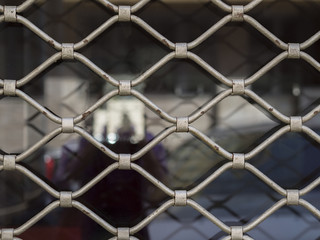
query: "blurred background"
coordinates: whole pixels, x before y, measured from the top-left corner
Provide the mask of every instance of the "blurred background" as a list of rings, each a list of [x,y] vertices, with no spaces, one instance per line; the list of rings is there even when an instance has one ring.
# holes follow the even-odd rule
[[[115,88],[78,61],[58,61],[23,87],[23,91],[55,114],[61,117],[74,117],[82,114],[99,99]],[[137,98],[130,96],[116,96],[87,117],[80,125],[96,139],[118,153],[134,153],[138,151],[171,124],[162,119]],[[118,22],[105,31],[97,39],[78,51],[116,80],[133,80],[145,72],[171,51],[134,23]],[[178,117],[188,116],[227,88],[191,60],[173,59],[140,84],[134,88],[171,116]],[[191,125],[196,128],[229,152],[249,152],[282,126],[278,120],[261,108],[250,98],[231,96],[223,100]],[[247,23],[231,22],[224,26],[192,51],[229,79],[242,79],[250,77],[282,51],[269,40]],[[138,163],[160,179],[171,189],[192,189],[228,161],[216,153],[204,143],[189,133],[174,133],[159,143]],[[58,190],[77,190],[111,163],[101,152],[76,134],[60,134],[22,163]],[[255,176],[248,171],[228,170],[193,198],[206,209],[229,226],[242,225],[251,222],[267,210],[282,197]],[[249,87],[276,109],[287,116],[303,116],[319,104],[319,72],[304,60],[286,59],[276,66]],[[320,147],[306,134],[288,133],[281,137],[252,159],[250,163],[285,189],[301,189],[320,176]],[[60,43],[79,42],[115,14],[94,0],[39,0],[22,15]],[[172,0],[168,1],[152,1],[135,14],[172,42],[191,42],[203,33],[227,14],[209,1]],[[320,30],[320,2],[309,0],[264,1],[248,13],[285,43],[302,43]],[[18,154],[23,152],[59,126],[21,99],[2,96],[0,100],[0,154]],[[54,49],[27,28],[15,23],[0,23],[0,79],[21,79],[55,53]],[[19,227],[53,200],[50,195],[22,174],[0,172],[0,227]],[[190,207],[171,208],[159,216],[136,236],[140,239],[165,240],[189,240],[221,239],[227,235],[202,215]],[[312,240],[320,239],[319,220],[304,208],[291,206],[282,208],[248,233],[253,238],[259,240]],[[47,239],[89,239],[93,231],[97,233],[94,239],[106,239],[109,233],[75,209],[60,209],[52,212],[31,228],[21,235],[21,239],[36,239],[41,234],[45,234]],[[115,175],[115,178],[131,178],[133,183],[132,197],[139,201],[139,206],[130,222],[130,226],[134,226],[169,198],[140,176]],[[123,186],[124,182],[114,182],[108,176],[103,182],[88,192],[81,201],[100,216],[117,226],[122,224],[107,211],[108,196],[101,194],[109,186]],[[320,209],[319,186],[303,198]],[[320,40],[304,51],[320,62]],[[320,119],[318,115],[305,124],[319,134]],[[19,5],[23,0],[0,0],[0,5]],[[243,4],[249,1],[224,1],[229,4]],[[115,1],[115,3],[132,5],[133,1]],[[72,222],[67,216],[79,219]],[[156,197],[152,201],[148,195]],[[146,166],[148,161],[154,165]]]

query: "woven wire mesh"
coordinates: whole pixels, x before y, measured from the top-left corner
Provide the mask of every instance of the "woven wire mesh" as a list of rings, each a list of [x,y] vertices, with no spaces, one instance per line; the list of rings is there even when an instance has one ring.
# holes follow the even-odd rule
[[[292,133],[302,133],[319,145],[320,137],[308,124],[318,116],[320,108],[316,101],[302,116],[298,110],[295,115],[286,115],[283,110],[265,100],[262,93],[256,93],[254,86],[266,75],[287,59],[300,59],[319,72],[320,64],[307,50],[317,43],[320,37],[319,31],[304,41],[291,43],[284,42],[249,14],[262,4],[262,0],[255,0],[243,5],[230,5],[220,0],[212,1],[206,4],[221,10],[224,14],[215,23],[193,40],[186,42],[173,42],[141,18],[135,13],[148,7],[150,0],[139,1],[133,5],[117,5],[105,0],[97,0],[99,8],[109,13],[111,17],[76,42],[70,43],[59,42],[47,32],[43,30],[50,22],[39,27],[23,16],[35,3],[47,16],[51,10],[42,10],[41,1],[28,0],[16,6],[0,6],[0,22],[21,24],[53,49],[47,51],[52,55],[29,73],[19,79],[11,80],[5,78],[0,80],[0,96],[22,99],[29,109],[31,105],[35,110],[25,121],[31,122],[40,115],[57,126],[48,134],[37,124],[29,123],[30,127],[40,136],[39,140],[19,154],[0,154],[1,168],[2,173],[10,171],[18,172],[31,180],[55,199],[42,210],[17,228],[1,228],[1,239],[17,239],[26,231],[57,208],[76,208],[114,236],[112,239],[136,239],[136,234],[165,212],[174,218],[176,214],[169,211],[177,206],[181,209],[190,207],[199,213],[193,221],[201,216],[208,219],[216,229],[224,233],[223,239],[252,239],[247,233],[255,229],[273,214],[288,206],[302,206],[317,218],[320,218],[320,210],[303,197],[320,185],[320,178],[315,170],[312,174],[315,179],[303,187],[288,189],[277,184],[268,172],[263,172],[249,161],[271,147],[273,143]],[[86,193],[103,179],[118,169],[134,171],[145,178],[169,197],[167,201],[163,202],[136,225],[122,227],[114,226],[97,214],[78,199]],[[28,169],[28,158],[62,133],[69,134],[77,134],[115,161],[83,186],[74,191],[60,191],[56,189],[35,172]],[[86,119],[115,96],[126,97],[131,96],[142,102],[158,119],[162,119],[164,130],[136,152],[132,154],[114,152],[96,139],[84,126]],[[166,51],[165,55],[147,69],[132,79],[118,79],[112,76],[80,52],[85,48],[95,44],[96,39],[110,28],[116,28],[118,22],[130,23],[150,37]],[[219,177],[232,169],[250,173],[280,196],[273,205],[265,210],[256,218],[249,217],[240,224],[228,224],[192,198],[213,183],[219,181]],[[279,51],[269,62],[265,63],[249,76],[244,78],[233,78],[233,72],[242,68],[244,64],[240,64],[226,73],[217,70],[193,51],[231,22],[244,23],[259,33]],[[222,140],[220,144],[191,124],[210,115],[216,116],[211,110],[232,96],[240,96],[269,114],[277,128],[258,144],[245,152],[236,152],[224,146]],[[179,174],[172,177],[178,179],[177,184],[180,188],[171,188],[146,170],[136,162],[151,151],[155,146],[168,138],[179,134],[184,138],[192,135],[209,147],[209,151],[218,155],[222,163],[212,172],[208,173],[206,177],[194,182],[179,179]],[[151,96],[142,92],[139,88],[160,70],[175,59],[187,60],[203,70],[221,86],[213,98],[207,99],[205,104],[199,103],[195,99],[188,102],[197,110],[188,115],[175,115],[185,101],[176,104],[166,111],[150,100]],[[65,92],[62,102],[70,117],[59,116],[43,103],[36,101],[31,94],[40,94],[35,90],[28,95],[25,90],[36,78],[55,65],[59,61],[68,65],[70,71],[74,71],[70,62],[82,64],[94,72],[96,81],[102,80],[113,88],[97,101],[92,103],[86,110],[77,109],[77,102],[68,105],[63,103],[89,85],[87,81],[78,82]],[[210,208],[222,202],[227,202],[228,198],[219,201],[207,195]],[[299,148],[287,155],[287,159],[292,159],[292,155],[298,155]],[[63,25],[77,31],[68,21],[62,20]],[[230,205],[223,207],[230,213],[237,215]],[[186,159],[180,150],[174,158]],[[129,62],[134,73],[140,71],[135,65]],[[223,122],[229,128],[228,122],[222,118],[214,120]],[[206,234],[199,231],[199,238],[207,238]],[[242,134],[232,129],[239,137],[239,142]],[[291,166],[284,161],[284,169]],[[309,93],[302,93],[307,100]],[[191,153],[193,149],[192,144],[188,148]],[[274,200],[274,196],[270,193],[269,198]],[[73,5],[74,9],[80,2]],[[306,148],[311,143],[305,143]],[[246,183],[242,188],[248,188]],[[269,239],[276,237],[268,235]],[[9,29],[15,25],[8,25]],[[40,19],[36,24],[41,24]]]

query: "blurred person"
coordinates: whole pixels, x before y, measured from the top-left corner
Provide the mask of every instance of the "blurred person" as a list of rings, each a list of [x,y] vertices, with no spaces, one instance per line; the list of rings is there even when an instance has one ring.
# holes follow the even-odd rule
[[[133,170],[115,170],[98,183],[78,200],[82,202],[108,222],[115,227],[131,227],[138,223],[145,218],[146,214],[145,205],[149,203],[158,204],[165,195],[162,191],[153,186],[142,176]],[[77,152],[73,153],[64,148],[61,159],[61,163],[58,166],[55,176],[55,182],[58,187],[64,190],[74,190],[78,189],[96,176],[107,167],[115,161],[107,156],[84,138],[80,138]],[[131,154],[135,153],[141,149],[153,136],[148,133],[143,141],[136,143],[131,142],[134,134],[134,129],[128,116],[124,115],[122,125],[122,127],[117,131],[118,139],[113,145],[106,140],[102,142],[104,145],[116,153]],[[166,161],[166,153],[161,144],[159,144],[134,163],[142,167],[159,180],[163,181],[164,177],[167,172]],[[100,227],[92,220],[88,217],[84,215],[80,222],[83,234],[83,239],[106,239],[113,236]],[[148,240],[149,235],[146,227],[137,234],[137,238]],[[63,217],[63,221],[69,221],[69,214],[65,214],[68,216]],[[107,131],[102,135],[104,135],[106,139]]]

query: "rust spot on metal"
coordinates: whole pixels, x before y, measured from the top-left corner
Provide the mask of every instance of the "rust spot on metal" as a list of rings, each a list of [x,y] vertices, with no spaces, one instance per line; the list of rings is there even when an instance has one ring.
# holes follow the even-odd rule
[[[90,215],[90,212],[86,211],[87,210],[82,209],[82,212],[87,215]]]
[[[275,42],[277,45],[280,45],[280,43],[278,39],[276,39]]]
[[[269,110],[271,113],[274,109],[273,108],[269,108]]]
[[[110,80],[110,78],[105,74],[103,74],[103,78],[106,80]]]
[[[169,48],[170,48],[170,46],[167,40],[166,39],[162,39],[161,42]]]
[[[201,115],[204,115],[206,113],[203,111],[201,111]]]
[[[46,117],[48,115],[47,112],[43,111],[42,112]]]
[[[100,148],[104,153],[106,151],[104,147],[100,147]]]
[[[53,48],[54,46],[54,41],[53,40],[49,40],[48,42],[50,46],[51,45]]]
[[[113,6],[109,3],[105,3],[107,4],[105,6],[111,10],[114,10]]]
[[[220,150],[220,148],[219,147],[215,145],[214,148],[218,153]]]
[[[87,44],[89,42],[86,38],[85,40],[84,38],[83,43]]]
[[[91,111],[88,111],[82,114],[82,120],[85,120],[88,116],[89,115],[91,114]]]
[[[156,112],[160,115],[162,112],[160,109],[157,109]]]
[[[320,111],[314,111],[314,115],[317,115],[319,112]]]

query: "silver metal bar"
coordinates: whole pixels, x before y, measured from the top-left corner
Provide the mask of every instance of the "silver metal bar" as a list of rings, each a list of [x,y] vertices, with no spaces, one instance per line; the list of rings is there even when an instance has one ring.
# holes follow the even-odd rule
[[[309,47],[315,43],[320,39],[320,31],[319,31],[307,40],[304,42],[300,44],[300,49],[303,50],[307,49]]]
[[[153,220],[162,213],[164,212],[172,206],[174,205],[174,201],[175,200],[171,199],[169,200],[163,204],[157,209],[152,213],[150,214],[143,220],[135,226],[131,228],[130,229],[130,234],[134,234],[138,232],[146,226]]]
[[[118,90],[113,90],[101,98],[93,105],[78,116],[74,118],[74,123],[77,124],[83,121],[96,110],[104,104],[109,100],[115,96],[118,95]]]
[[[281,62],[288,57],[288,53],[287,52],[283,52],[277,56],[267,64],[265,65],[257,72],[250,77],[245,80],[245,86],[247,86],[252,84],[264,75],[270,70],[280,63]]]
[[[193,200],[189,199],[187,201],[187,205],[188,205],[195,209],[196,210],[209,220],[220,228],[220,229],[229,234],[231,233],[230,230],[230,228],[225,224],[213,215],[200,205]]]
[[[213,68],[207,63],[205,61],[195,54],[191,52],[188,52],[188,59],[192,60],[205,70],[211,75],[221,82],[227,86],[232,87],[232,81],[227,78],[224,76],[219,72]]]
[[[320,72],[320,63],[308,54],[304,52],[301,52],[300,55],[302,59],[303,59],[316,69],[316,70]]]
[[[231,6],[230,6],[224,2],[220,0],[211,0],[212,4],[213,3],[221,9],[225,11],[226,12],[231,13],[232,9]]]
[[[131,21],[136,24],[147,32],[160,42],[167,47],[172,50],[175,50],[175,44],[173,43],[158,32],[150,26],[140,18],[136,16],[132,15],[131,17]]]
[[[43,190],[47,191],[50,195],[56,198],[59,198],[60,196],[59,192],[54,189],[40,178],[33,173],[29,170],[22,166],[18,164],[16,164],[16,170],[20,172],[26,176],[35,183],[40,186]]]
[[[278,47],[283,50],[287,50],[288,48],[288,44],[284,43],[283,41],[278,38],[262,25],[260,23],[250,16],[246,15],[244,15],[244,20],[261,33],[267,38],[271,41]]]
[[[134,96],[146,105],[146,106],[160,117],[165,120],[171,123],[176,123],[176,118],[171,116],[165,112],[160,108],[158,107],[152,102],[148,99],[142,94],[135,90],[131,90],[131,94]]]
[[[245,89],[245,94],[252,99],[263,108],[269,112],[271,114],[277,119],[286,124],[289,124],[290,122],[290,118],[284,115],[275,108],[269,104],[264,100],[252,91],[249,89]]]
[[[217,104],[224,99],[232,94],[232,89],[229,89],[221,92],[210,101],[200,108],[194,113],[190,116],[189,117],[189,124],[193,123],[195,121],[201,117],[208,111],[211,109]]]
[[[211,36],[220,29],[232,20],[232,15],[228,15],[226,16],[220,20],[215,24],[211,27],[205,32],[196,39],[191,42],[187,44],[188,50],[190,50],[198,46]]]
[[[96,65],[87,58],[81,54],[76,52],[74,54],[74,58],[85,65],[99,76],[106,81],[114,86],[119,86],[119,82],[112,77],[106,73]]]
[[[166,129],[159,134],[154,138],[147,144],[141,149],[137,152],[131,155],[131,161],[135,161],[139,159],[148,152],[150,151],[158,144],[164,139],[176,131],[176,127],[174,126],[173,126]]]
[[[287,200],[285,199],[281,199],[270,208],[252,222],[244,226],[243,227],[243,231],[246,232],[250,231],[262,222],[271,215],[282,207],[286,205]]]
[[[74,128],[74,132],[77,133],[91,143],[101,151],[107,155],[108,156],[115,160],[118,160],[119,156],[119,154],[117,154],[112,151],[104,145],[96,140],[96,139],[82,128],[78,126],[75,126]]]
[[[50,111],[41,105],[29,96],[20,90],[18,88],[16,91],[16,95],[27,102],[28,103],[40,112],[49,119],[54,122],[58,124],[61,124],[62,122],[61,118],[55,115]]]
[[[279,193],[280,195],[285,196],[286,196],[287,193],[286,190],[285,190],[276,183],[269,178],[264,174],[252,165],[250,163],[246,163],[245,165],[245,169],[249,170],[251,172],[257,177],[270,187],[275,191]]]
[[[86,207],[86,206],[81,203],[77,201],[72,201],[72,203],[73,207],[79,210],[84,214],[91,218],[93,220],[98,224],[109,232],[115,235],[117,234],[117,229],[111,225],[103,219],[100,217],[90,209]]]
[[[251,151],[250,152],[245,154],[245,160],[249,160],[251,159],[266,148],[268,146],[279,138],[286,133],[290,131],[290,126],[286,125],[288,126],[285,126],[280,129],[264,141],[256,147]]]
[[[105,7],[110,10],[116,13],[118,12],[118,6],[114,5],[114,4],[107,0],[95,0],[100,3]]]
[[[196,194],[200,192],[201,191],[212,182],[222,174],[229,169],[232,168],[232,163],[230,162],[231,163],[227,163],[222,166],[213,173],[203,181],[195,187],[187,192],[188,197],[191,197]]]
[[[174,197],[174,191],[170,189],[157,179],[154,177],[149,173],[141,167],[138,165],[134,163],[131,163],[131,168],[140,174],[144,177],[161,190],[169,196]]]
[[[17,235],[19,235],[31,228],[32,226],[38,222],[47,215],[54,210],[59,207],[60,203],[60,201],[54,201],[47,206],[40,212],[33,217],[25,223],[19,227],[14,230],[14,234]]]
[[[320,219],[320,213],[319,209],[318,209],[308,202],[303,199],[299,199],[299,205],[303,206],[304,207],[308,210],[316,217],[319,219]]]
[[[61,59],[61,52],[57,52],[59,53],[56,53],[52,56],[49,58],[39,66],[30,73],[24,77],[20,80],[17,80],[17,87],[20,87],[26,84],[36,77],[59,60]]]
[[[113,163],[100,173],[88,183],[82,187],[78,190],[72,193],[72,197],[75,198],[77,198],[81,196],[91,189],[93,187],[104,178],[112,172],[118,168],[119,164],[120,163]]]
[[[39,149],[61,133],[61,128],[60,128],[53,130],[53,131],[44,137],[39,141],[37,143],[30,147],[22,153],[16,156],[16,162],[22,161],[34,153]]]
[[[191,126],[189,126],[189,132],[192,134],[208,146],[217,153],[225,158],[229,160],[232,160],[233,156],[233,154],[227,151],[222,147],[213,141],[207,136],[195,128]]]
[[[20,13],[27,10],[28,8],[32,6],[32,4],[33,4],[37,1],[35,0],[27,0],[23,2],[23,3],[18,6],[17,7],[17,13]]]
[[[62,45],[48,35],[31,22],[27,19],[20,15],[17,15],[17,22],[22,24],[37,35],[43,40],[49,44],[52,47],[59,51],[61,51],[62,47]]]
[[[171,60],[175,58],[175,54],[176,53],[172,52],[168,54],[160,60],[149,69],[138,77],[136,79],[132,80],[131,85],[132,87],[136,86],[144,81],[148,78],[154,73],[160,69],[160,68],[166,64]]]
[[[86,37],[82,40],[79,42],[74,44],[74,50],[76,51],[86,46],[87,45],[104,32],[111,26],[115,23],[118,22],[118,17],[116,16],[114,16],[109,19],[103,24],[96,29]]]
[[[150,0],[141,0],[139,1],[131,7],[131,13],[134,13],[138,11],[150,2]]]

